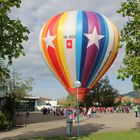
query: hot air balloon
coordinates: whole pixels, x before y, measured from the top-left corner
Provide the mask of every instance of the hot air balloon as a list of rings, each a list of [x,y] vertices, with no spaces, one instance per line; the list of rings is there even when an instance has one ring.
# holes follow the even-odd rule
[[[78,90],[79,100],[80,102],[86,95],[92,89],[105,73],[109,68],[113,62],[118,52],[119,40],[119,35],[115,25],[108,19],[104,16],[98,13],[89,11],[67,11],[57,15],[53,17],[45,23],[41,31],[40,36],[40,46],[43,56],[49,67],[56,77],[64,87],[70,94],[76,95],[76,89],[74,86],[74,81],[81,81],[81,86]]]

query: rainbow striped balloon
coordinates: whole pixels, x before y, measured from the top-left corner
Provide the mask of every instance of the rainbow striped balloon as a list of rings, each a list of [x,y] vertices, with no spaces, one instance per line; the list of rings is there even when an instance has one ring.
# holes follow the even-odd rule
[[[73,84],[76,80],[81,82],[81,86],[79,89],[79,100],[81,101],[86,95],[96,84],[112,64],[118,52],[119,36],[118,32],[114,24],[108,19],[101,14],[89,11],[67,11],[57,15],[46,22],[41,31],[40,37],[41,49],[44,58],[51,70],[57,78],[69,93],[75,94],[76,90]]]

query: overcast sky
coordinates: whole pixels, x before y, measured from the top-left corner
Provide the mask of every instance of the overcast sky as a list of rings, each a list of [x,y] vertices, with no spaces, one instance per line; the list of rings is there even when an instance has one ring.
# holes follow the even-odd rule
[[[125,23],[125,19],[120,16],[122,15],[117,14],[116,11],[120,6],[120,2],[124,0],[22,0],[21,8],[17,9],[13,9],[11,16],[14,18],[17,18],[21,20],[23,24],[29,28],[30,32],[29,39],[27,42],[23,43],[24,45],[26,56],[22,57],[21,57],[14,62],[14,68],[16,72],[21,73],[23,77],[30,77],[34,78],[34,82],[35,82],[33,91],[33,95],[35,96],[39,96],[53,98],[58,98],[67,96],[67,92],[65,90],[52,74],[48,68],[48,67],[43,58],[39,48],[39,35],[42,27],[45,22],[50,18],[64,11],[71,10],[86,10],[95,11],[100,13],[104,15],[114,22],[120,32]],[[115,61],[111,67],[106,74],[110,77],[110,82],[114,88],[115,88],[122,94],[126,93],[133,90],[132,85],[132,83],[128,80],[122,81],[117,79],[117,71],[122,64],[122,60],[125,53],[124,48],[119,50],[119,53]]]

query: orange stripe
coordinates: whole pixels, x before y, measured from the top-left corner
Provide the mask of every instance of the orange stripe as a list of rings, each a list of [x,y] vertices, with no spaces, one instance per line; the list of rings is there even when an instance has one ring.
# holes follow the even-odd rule
[[[64,75],[62,70],[61,69],[61,64],[60,66],[58,62],[60,61],[57,59],[57,55],[58,55],[56,52],[56,45],[55,48],[50,47],[48,48],[48,52],[50,56],[52,62],[56,71],[57,71],[58,76],[59,76],[67,88],[68,86],[68,82],[66,81],[66,77]],[[49,25],[49,30],[51,35],[57,35],[55,34],[54,33],[54,29],[56,28],[56,24],[59,20],[60,19],[59,16],[56,16],[51,22]],[[54,39],[53,42],[54,44]]]
[[[48,28],[50,24],[53,19],[52,17],[46,24],[43,29],[41,39],[42,37],[42,51],[46,61],[49,67],[56,77],[61,83],[65,88],[65,84],[61,78],[58,74],[55,68],[52,63],[51,59],[48,53],[46,43],[43,39],[44,38],[45,38],[48,31]]]

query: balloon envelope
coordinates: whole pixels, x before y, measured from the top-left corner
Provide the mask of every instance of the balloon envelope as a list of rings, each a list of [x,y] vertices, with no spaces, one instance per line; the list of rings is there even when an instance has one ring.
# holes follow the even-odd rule
[[[45,23],[41,31],[40,38],[40,43],[41,43],[40,47],[44,58],[53,73],[56,77],[69,93],[76,94],[76,89],[74,86],[74,81],[80,81],[82,86],[78,89],[79,99],[80,102],[86,95],[96,84],[112,64],[116,56],[118,51],[119,37],[118,32],[114,24],[108,19],[101,14],[89,11],[68,11],[57,15]]]

